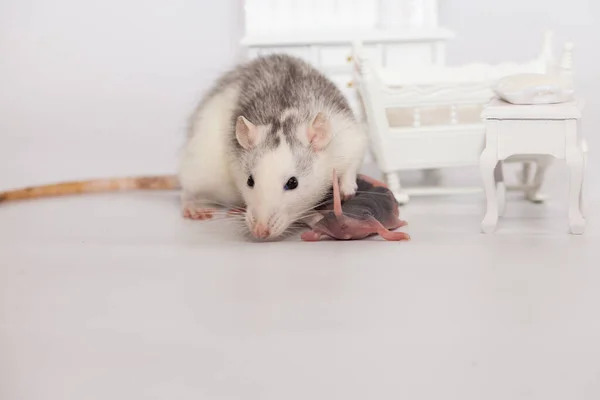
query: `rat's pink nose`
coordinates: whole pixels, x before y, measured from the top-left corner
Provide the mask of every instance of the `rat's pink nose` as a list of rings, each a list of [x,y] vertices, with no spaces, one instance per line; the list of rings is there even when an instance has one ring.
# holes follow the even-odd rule
[[[261,239],[265,239],[269,237],[270,233],[269,229],[266,225],[262,224],[258,224],[254,226],[253,231],[254,236]]]

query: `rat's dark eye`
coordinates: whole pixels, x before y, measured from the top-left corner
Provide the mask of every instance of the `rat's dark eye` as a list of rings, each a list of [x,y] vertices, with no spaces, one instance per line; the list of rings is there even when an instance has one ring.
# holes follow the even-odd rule
[[[298,186],[298,181],[296,177],[291,177],[287,182],[285,186],[284,185],[284,190],[293,190],[297,188]]]
[[[254,188],[255,183],[253,178],[251,174],[248,178],[247,183],[248,186],[252,188],[253,186]]]

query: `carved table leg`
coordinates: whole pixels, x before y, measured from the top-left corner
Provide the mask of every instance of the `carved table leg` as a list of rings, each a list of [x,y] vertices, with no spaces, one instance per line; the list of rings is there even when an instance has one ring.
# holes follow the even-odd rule
[[[569,201],[569,224],[571,233],[576,234],[583,234],[585,227],[585,221],[581,212],[581,198],[584,170],[584,163],[585,159],[584,154],[577,141],[577,121],[568,121],[569,125],[569,130],[567,134],[566,162],[569,168],[570,178]]]
[[[528,161],[524,162],[523,162],[521,171],[519,174],[519,180],[522,185],[525,186],[530,184],[531,169],[532,163]]]
[[[491,233],[496,229],[498,218],[498,204],[495,177],[495,168],[498,163],[496,151],[495,149],[486,148],[483,152],[480,159],[480,169],[483,181],[487,202],[487,208],[485,216],[481,224],[482,231],[485,233]]]
[[[585,139],[582,139],[580,145],[581,150],[583,154],[583,169],[584,179],[585,177],[585,173],[587,170],[588,154],[588,148],[587,143]],[[585,211],[583,203],[583,193],[585,189],[584,185],[582,183],[582,188],[580,192],[579,201],[579,205],[582,216],[585,218]]]
[[[541,187],[543,183],[546,171],[552,161],[552,156],[540,156],[536,162],[536,169],[533,181],[525,191],[525,196],[528,201],[535,203],[541,203],[547,198],[540,193]]]
[[[441,175],[441,171],[438,169],[425,169],[423,172],[424,181],[427,185],[436,186],[440,184],[442,179]]]
[[[498,210],[499,216],[503,216],[505,211],[506,203],[506,186],[504,182],[503,165],[503,161],[498,161],[494,170],[494,179],[496,187],[496,193],[498,205]]]

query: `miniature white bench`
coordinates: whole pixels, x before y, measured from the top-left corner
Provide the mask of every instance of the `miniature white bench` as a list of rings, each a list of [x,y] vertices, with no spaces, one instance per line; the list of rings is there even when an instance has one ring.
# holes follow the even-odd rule
[[[584,102],[577,101],[561,104],[533,105],[514,105],[494,98],[485,108],[482,115],[485,120],[486,132],[486,146],[481,156],[480,165],[487,201],[487,211],[482,223],[483,233],[491,233],[496,229],[498,218],[503,214],[505,206],[505,195],[503,187],[502,161],[513,155],[544,154],[565,160],[570,170],[569,215],[570,230],[574,234],[583,234],[585,221],[581,212],[582,188],[587,147],[580,128],[581,114]]]
[[[410,195],[467,193],[482,191],[481,187],[470,188],[444,187],[438,185],[409,188],[402,188],[397,172],[404,170],[435,170],[443,168],[470,166],[477,167],[485,141],[485,129],[481,115],[482,108],[493,96],[492,85],[499,79],[510,74],[550,72],[571,73],[571,46],[566,46],[560,66],[554,61],[551,48],[551,33],[547,32],[540,55],[529,62],[522,63],[484,64],[473,64],[451,67],[440,65],[384,68],[372,63],[362,50],[362,43],[354,42],[352,60],[354,68],[353,80],[360,98],[371,141],[371,152],[388,185],[401,205],[407,203]],[[521,184],[508,189],[522,191],[530,201],[540,201],[539,186],[533,184],[543,178],[544,171],[552,158],[546,156],[513,157],[506,162],[524,162]],[[530,180],[528,174],[532,163],[537,164],[536,177]]]

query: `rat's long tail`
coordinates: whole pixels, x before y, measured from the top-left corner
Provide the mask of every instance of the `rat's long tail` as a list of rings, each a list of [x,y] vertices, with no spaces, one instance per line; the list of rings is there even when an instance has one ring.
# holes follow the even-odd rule
[[[52,197],[91,193],[123,191],[134,190],[175,190],[180,188],[178,180],[175,175],[164,175],[162,176],[150,176],[101,179],[74,181],[29,187],[8,191],[0,192],[0,203],[7,201],[33,199],[48,197]]]

